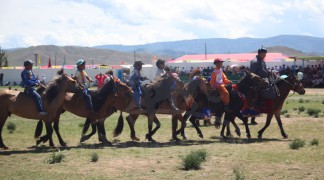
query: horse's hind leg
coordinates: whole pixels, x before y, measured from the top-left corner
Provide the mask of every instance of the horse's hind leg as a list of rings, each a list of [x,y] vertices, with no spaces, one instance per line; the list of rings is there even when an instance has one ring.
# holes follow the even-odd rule
[[[183,117],[183,121],[186,122],[190,116],[190,111],[186,111]],[[184,138],[182,139],[187,139],[185,133],[185,128],[181,129],[181,136]]]
[[[150,114],[148,116],[148,133],[146,135],[146,139],[148,139],[148,141],[154,141],[152,137],[152,131],[153,125],[154,115]]]
[[[3,143],[2,134],[3,127],[8,117],[8,115],[5,116],[1,117],[0,118],[0,148],[4,149],[8,149],[8,147]]]
[[[223,124],[220,135],[221,135],[222,138],[226,139],[226,136],[224,135],[224,131],[227,126],[229,126],[229,121],[225,119],[224,118]]]
[[[199,137],[202,138],[203,138],[203,134],[196,122],[196,118],[197,119],[194,115],[192,115],[189,120],[192,124],[196,130]]]
[[[136,133],[134,127],[136,120],[137,119],[139,115],[137,114],[130,114],[130,115],[126,117],[126,119],[127,121],[131,132],[130,133],[131,139],[134,141],[138,141],[140,140],[137,136],[136,138]]]
[[[36,145],[38,145],[42,142],[44,143],[50,139],[52,138],[53,130],[53,126],[52,128],[51,122],[45,122],[46,129],[47,133],[46,135],[41,137],[40,139],[36,141]]]
[[[259,130],[258,134],[258,138],[262,138],[263,133],[267,128],[270,124],[271,122],[271,120],[273,116],[273,114],[267,114],[267,117],[265,126],[260,130]]]
[[[246,134],[248,139],[252,138],[251,137],[251,136],[248,124],[248,118],[247,117],[243,117],[242,114],[239,114],[237,117],[242,120],[244,125],[246,129]]]
[[[284,138],[288,138],[288,136],[285,132],[283,128],[283,127],[280,115],[279,113],[276,113],[275,116],[276,119],[280,129],[281,133],[283,137]]]
[[[92,124],[91,123],[92,130],[90,134],[86,135],[83,134],[80,140],[80,144],[81,143],[89,139],[90,138],[96,133],[97,129],[97,122]]]
[[[62,138],[59,131],[59,120],[55,120],[57,121],[54,121],[54,125],[53,126],[59,141],[60,145],[64,147],[67,145]],[[50,141],[52,140],[51,138]]]

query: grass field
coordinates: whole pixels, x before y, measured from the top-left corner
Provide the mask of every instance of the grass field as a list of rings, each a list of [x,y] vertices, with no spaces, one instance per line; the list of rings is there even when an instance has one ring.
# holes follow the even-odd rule
[[[219,136],[220,130],[211,126],[201,127],[204,134],[205,139],[200,139],[193,128],[189,124],[185,131],[189,140],[178,142],[170,141],[171,135],[170,116],[158,115],[163,127],[153,136],[158,143],[148,143],[144,138],[147,131],[147,119],[143,116],[138,119],[135,127],[137,134],[142,140],[136,143],[130,140],[127,122],[121,136],[113,138],[111,133],[117,122],[118,114],[106,120],[106,129],[108,133],[108,139],[113,142],[112,146],[103,146],[98,143],[97,136],[93,136],[90,140],[83,144],[79,143],[81,132],[80,124],[85,120],[69,113],[62,114],[60,124],[61,134],[68,144],[67,148],[49,148],[47,143],[36,148],[33,136],[37,121],[23,119],[14,115],[8,119],[3,131],[3,140],[10,150],[0,150],[0,179],[236,179],[240,178],[251,179],[323,179],[324,175],[324,89],[307,89],[306,95],[302,96],[296,95],[289,97],[283,109],[289,111],[282,115],[284,128],[289,137],[288,139],[282,139],[278,126],[275,119],[263,135],[263,140],[257,139],[257,132],[265,124],[265,114],[257,119],[258,125],[250,126],[252,138],[251,140],[246,139],[244,126],[237,120],[242,132],[242,137],[235,137],[228,140],[222,140]],[[182,161],[181,157],[196,149],[203,149],[207,151],[207,159],[202,165],[200,170],[185,171],[181,165]],[[61,163],[51,164],[47,162],[54,152],[64,153],[65,157]],[[289,144],[296,138],[306,141],[305,146],[297,150],[290,149]],[[320,111],[317,118],[307,115],[307,109],[319,109]],[[16,125],[16,130],[10,134],[7,125],[10,121]],[[91,162],[91,157],[94,152],[99,156],[98,162]],[[315,138],[319,140],[319,146],[311,146],[310,142]],[[54,144],[59,145],[55,134],[54,135]],[[301,111],[303,106],[305,110]]]

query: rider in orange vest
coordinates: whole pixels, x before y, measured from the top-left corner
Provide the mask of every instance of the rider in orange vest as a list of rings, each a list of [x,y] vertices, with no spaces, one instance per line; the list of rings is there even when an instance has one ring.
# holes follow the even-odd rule
[[[221,99],[225,106],[225,111],[230,111],[229,102],[229,93],[225,87],[225,84],[231,84],[231,81],[228,80],[222,69],[223,63],[224,61],[218,58],[217,57],[214,61],[214,65],[216,65],[216,68],[215,66],[214,70],[211,75],[210,85],[214,88],[219,91],[221,98]]]

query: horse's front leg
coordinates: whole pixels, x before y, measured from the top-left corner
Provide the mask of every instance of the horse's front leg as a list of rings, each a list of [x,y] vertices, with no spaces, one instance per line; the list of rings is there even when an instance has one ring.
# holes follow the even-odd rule
[[[148,141],[154,141],[152,137],[152,131],[153,125],[154,115],[153,114],[149,114],[147,115],[148,119],[148,133],[146,135],[146,139],[148,139]]]
[[[136,136],[135,128],[134,130],[135,123],[139,115],[140,114],[130,114],[130,115],[126,117],[126,119],[127,121],[131,132],[130,133],[131,138],[133,141],[137,141],[141,140]]]
[[[270,124],[271,122],[272,116],[273,118],[273,113],[269,114],[267,114],[267,117],[265,126],[260,130],[259,130],[258,134],[258,138],[262,138],[263,133],[267,128]]]
[[[275,113],[275,117],[279,126],[281,133],[283,137],[284,138],[288,138],[288,136],[285,132],[283,128],[283,127],[280,115],[279,113]]]
[[[95,123],[94,120],[89,118],[91,123],[92,121],[93,123],[91,125],[92,130],[90,134],[87,135],[83,134],[82,135],[81,140],[80,138],[80,143],[81,143],[89,139],[90,138],[96,133],[97,129],[97,123],[96,121]]]
[[[45,123],[47,134],[43,136],[38,140],[36,141],[36,145],[38,145],[42,142],[44,143],[48,141],[48,140],[52,138],[53,130],[53,128],[51,123],[49,119],[45,122]],[[49,144],[53,147],[55,145],[53,144]]]

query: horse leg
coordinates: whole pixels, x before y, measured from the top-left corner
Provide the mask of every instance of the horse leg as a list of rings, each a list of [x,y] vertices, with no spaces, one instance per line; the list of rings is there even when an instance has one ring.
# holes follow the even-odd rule
[[[8,117],[8,115],[4,116],[6,117],[1,117],[0,120],[1,120],[0,125],[0,148],[4,149],[8,149],[8,147],[3,143],[2,134],[3,127]]]
[[[259,124],[255,121],[256,117],[252,117],[251,120],[251,125],[256,125]]]
[[[228,121],[225,119],[224,118],[223,124],[220,135],[222,136],[220,137],[224,137],[222,138],[226,139],[226,136],[224,136],[224,131],[227,126],[229,126],[229,121]]]
[[[193,115],[192,115],[189,120],[192,124],[196,130],[199,137],[202,138],[203,138],[203,134],[199,127],[196,123],[196,119],[198,119]]]
[[[183,117],[183,121],[186,122],[190,116],[191,112],[190,114],[190,111],[186,111]],[[181,129],[181,136],[184,138],[182,139],[186,139],[185,132],[185,128]]]
[[[59,131],[59,120],[55,121],[54,122],[54,126],[53,126],[58,138],[60,145],[64,147],[67,145],[62,138]],[[51,140],[53,144],[52,137],[50,140],[50,144],[51,142]]]
[[[280,115],[279,113],[276,113],[274,114],[280,129],[281,133],[281,134],[283,137],[284,138],[288,138],[288,136],[285,132],[283,128],[283,127]]]
[[[156,125],[156,127],[151,131],[151,135],[152,137],[161,126],[161,124],[157,117],[156,116],[155,114],[153,120],[153,121]]]
[[[82,134],[82,135],[86,135],[85,134],[88,130],[90,126],[91,123],[89,118],[86,118],[86,120],[83,127]]]
[[[148,141],[154,141],[152,138],[152,133],[153,123],[154,115],[150,114],[148,114],[148,133],[146,135],[146,139],[148,139]]]
[[[45,123],[47,133],[46,135],[41,137],[40,139],[36,141],[36,145],[38,145],[42,142],[44,143],[48,141],[48,140],[52,138],[53,130],[53,126],[52,128],[51,122],[48,121],[46,122]],[[50,144],[51,146],[53,145],[54,147],[54,144]]]
[[[89,139],[90,138],[96,133],[97,129],[97,122],[92,124],[91,123],[92,130],[90,134],[86,135],[82,134],[82,136],[80,140],[80,144],[81,143]],[[90,122],[92,122],[91,119]]]
[[[104,123],[104,120],[100,121],[99,120],[97,124],[98,132],[98,140],[104,144],[107,145],[111,145],[112,143],[107,139],[106,134]]]
[[[258,138],[262,138],[262,135],[264,131],[265,131],[270,124],[271,122],[272,116],[273,118],[273,113],[269,114],[267,114],[267,117],[265,126],[260,130],[259,130],[258,134]]]
[[[237,117],[242,120],[246,130],[246,134],[248,139],[252,138],[251,137],[251,136],[248,124],[248,118],[243,116],[242,114],[238,114]]]
[[[139,115],[137,114],[130,114],[130,115],[126,117],[126,119],[128,123],[131,133],[130,134],[132,140],[134,141],[138,141],[140,140],[137,136],[136,138],[136,133],[134,127],[136,121]]]

